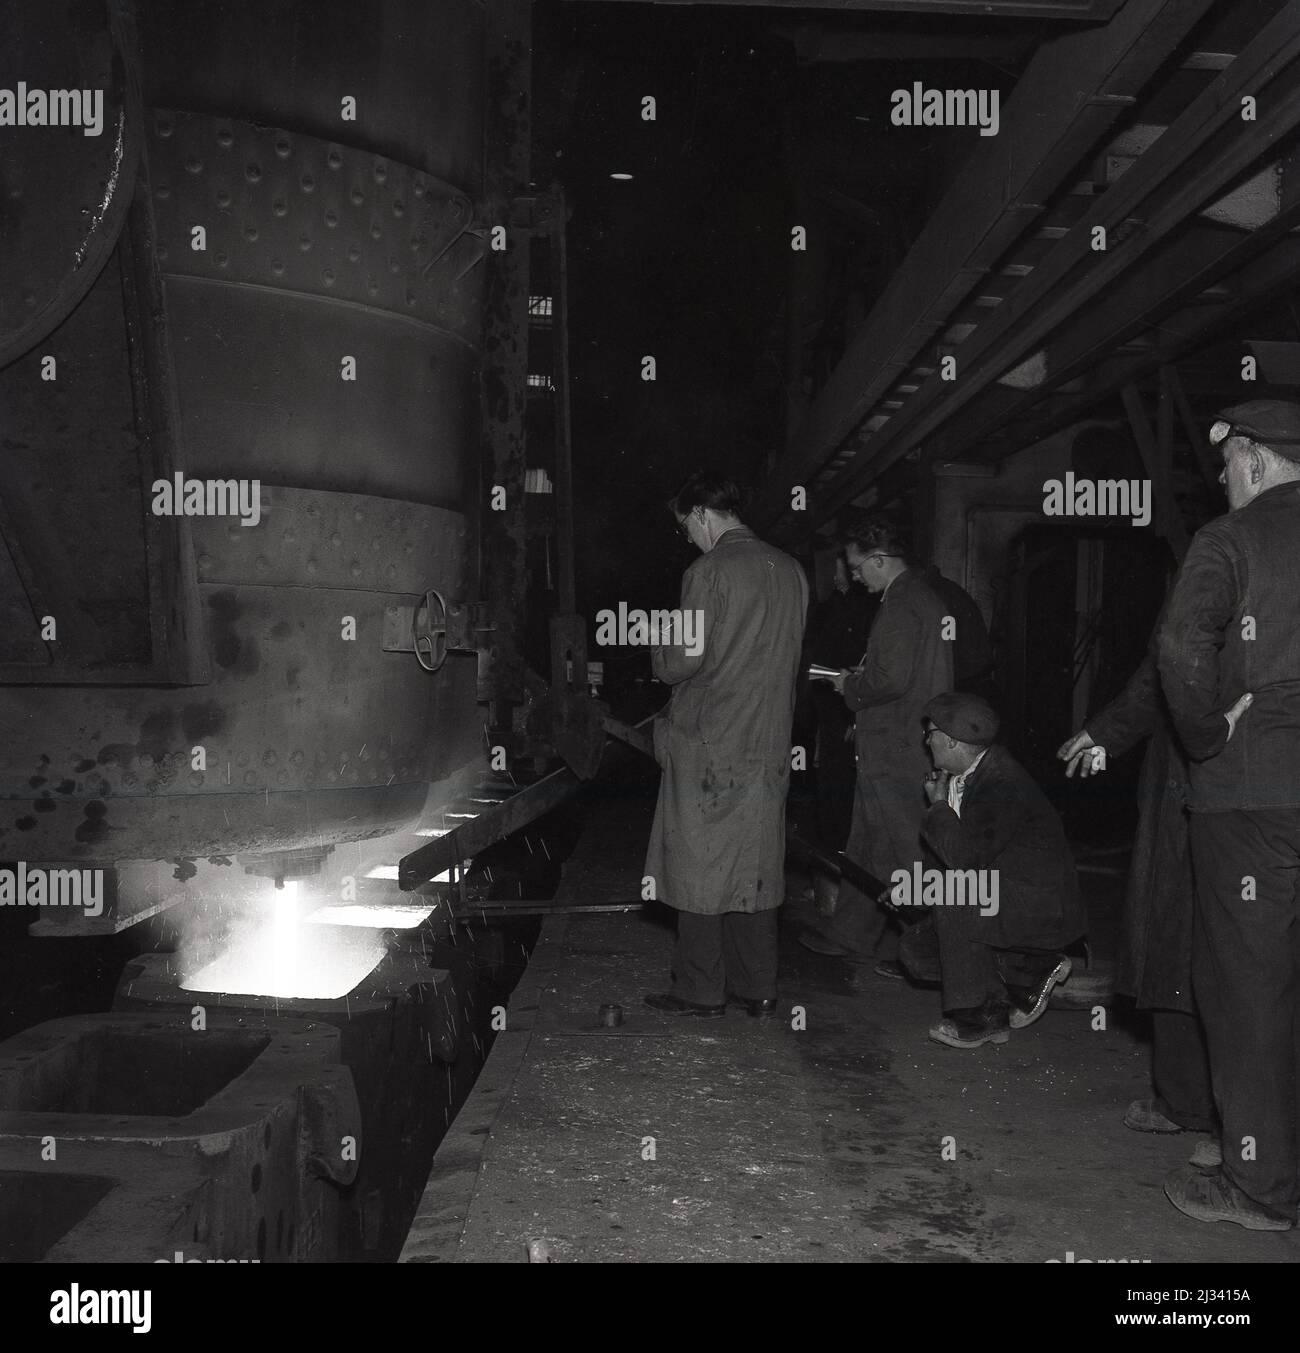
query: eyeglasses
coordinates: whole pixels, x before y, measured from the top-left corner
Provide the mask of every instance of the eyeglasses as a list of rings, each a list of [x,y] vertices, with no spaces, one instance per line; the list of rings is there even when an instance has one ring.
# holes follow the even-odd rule
[[[689,526],[690,516],[689,513],[687,516],[677,519],[677,526],[680,533],[685,539],[690,540]]]

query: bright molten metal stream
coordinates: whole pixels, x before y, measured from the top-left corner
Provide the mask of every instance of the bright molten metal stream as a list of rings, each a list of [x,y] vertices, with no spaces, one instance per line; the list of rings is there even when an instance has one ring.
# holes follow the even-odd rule
[[[242,917],[222,955],[182,981],[185,990],[278,997],[288,999],[340,999],[358,986],[384,956],[387,948],[381,933],[352,927],[306,924],[297,880],[287,880],[282,888],[271,887],[268,896]],[[316,911],[318,904],[313,902],[307,910]]]

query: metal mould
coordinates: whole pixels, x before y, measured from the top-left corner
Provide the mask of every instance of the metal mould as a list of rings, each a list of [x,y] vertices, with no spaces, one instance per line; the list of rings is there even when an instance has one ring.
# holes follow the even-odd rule
[[[44,1023],[0,1045],[0,1244],[10,1258],[72,1262],[150,1262],[184,1256],[248,1261],[329,1260],[339,1256],[340,1189],[355,1178],[358,1164],[339,1148],[342,1137],[353,1136],[364,1156],[359,1107],[350,1072],[339,1064],[341,1038],[334,1028],[286,1019],[272,1029],[252,1030],[215,1011],[203,1030],[194,1030],[189,1012],[81,1016]],[[37,1224],[19,1230],[25,1217]]]
[[[344,1191],[342,1229],[346,1257],[385,1260],[396,1258],[409,1227],[438,1141],[476,1074],[482,1055],[476,994],[464,975],[433,967],[417,945],[394,944],[378,965],[343,998],[302,1000],[193,991],[185,987],[174,955],[147,954],[125,966],[115,999],[115,1010],[189,1010],[197,1004],[235,1016],[245,1029],[273,1031],[285,1015],[334,1025],[341,1038],[341,1060],[351,1071],[361,1106],[366,1148],[355,1183]]]

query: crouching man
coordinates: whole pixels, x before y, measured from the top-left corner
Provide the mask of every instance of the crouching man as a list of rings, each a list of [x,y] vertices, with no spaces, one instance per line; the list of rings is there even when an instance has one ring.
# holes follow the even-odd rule
[[[920,832],[924,860],[917,862],[909,879],[897,870],[890,898],[896,906],[921,905],[926,909],[921,922],[909,928],[900,945],[900,960],[914,979],[941,982],[944,1018],[929,1031],[931,1039],[959,1049],[1007,1041],[1010,1028],[1024,1028],[1041,1016],[1053,988],[1068,977],[1071,963],[1062,951],[1085,933],[1085,917],[1073,862],[1060,819],[1038,785],[1004,748],[994,745],[999,723],[993,708],[977,696],[949,692],[933,699],[924,707],[925,739],[935,768],[924,786],[929,803]]]

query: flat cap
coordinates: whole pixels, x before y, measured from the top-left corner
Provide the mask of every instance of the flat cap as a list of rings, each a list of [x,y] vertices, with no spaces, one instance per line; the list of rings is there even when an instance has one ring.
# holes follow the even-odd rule
[[[1219,416],[1256,441],[1287,459],[1300,462],[1300,403],[1276,399],[1264,399],[1246,402],[1223,410]]]
[[[924,708],[922,715],[947,735],[963,742],[979,745],[988,745],[996,739],[999,728],[999,717],[987,701],[975,695],[959,692],[949,692],[934,697]]]

